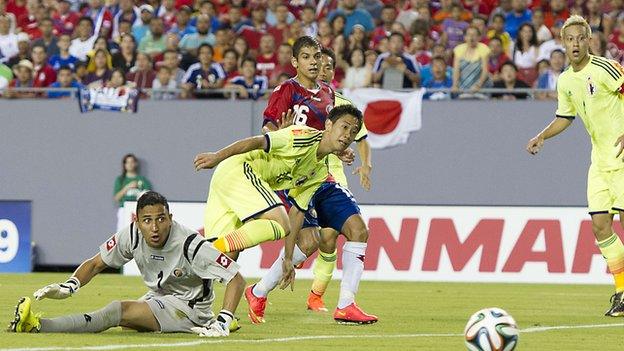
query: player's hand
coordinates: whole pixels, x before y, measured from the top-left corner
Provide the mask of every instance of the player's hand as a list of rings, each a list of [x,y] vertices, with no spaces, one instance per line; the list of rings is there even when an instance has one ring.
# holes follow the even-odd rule
[[[198,171],[202,169],[210,169],[216,167],[221,161],[216,153],[210,152],[205,153],[201,153],[196,156],[194,162],[195,170]]]
[[[201,327],[193,327],[190,329],[201,337],[225,337],[229,336],[229,329],[224,323],[214,320],[210,325]]]
[[[526,148],[527,152],[528,152],[533,155],[537,154],[540,150],[542,147],[544,143],[544,138],[539,135],[530,140],[527,145]]]
[[[345,164],[350,165],[354,162],[355,158],[355,153],[353,149],[349,148],[348,148],[343,151],[339,153],[336,154],[341,161],[347,163]]]
[[[77,291],[80,287],[80,283],[78,279],[73,276],[64,283],[57,283],[48,285],[38,290],[33,294],[36,300],[41,300],[45,298],[56,299],[64,299],[69,297]]]
[[[370,191],[371,186],[370,175],[372,168],[367,165],[363,165],[358,167],[354,170],[352,174],[358,174],[360,178],[360,183],[363,188],[367,191]]]
[[[284,259],[283,262],[283,274],[280,280],[280,289],[283,289],[282,290],[286,288],[290,285],[291,289],[291,291],[295,291],[294,290],[295,270],[291,259]]]
[[[624,149],[624,134],[617,139],[614,145],[614,146],[618,146],[619,144],[619,148],[616,158],[618,158],[621,156]],[[624,159],[623,160],[624,162]]]
[[[277,121],[277,125],[278,129],[282,129],[288,127],[292,125],[294,121],[294,112],[292,109],[288,109],[287,112],[283,112],[280,119]]]

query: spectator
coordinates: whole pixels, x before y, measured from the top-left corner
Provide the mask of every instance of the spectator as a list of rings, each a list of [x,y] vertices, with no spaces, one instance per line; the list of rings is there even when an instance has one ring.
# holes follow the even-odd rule
[[[122,29],[122,23],[126,23],[130,25],[130,28],[135,24],[139,25],[141,21],[140,20],[140,11],[138,7],[134,5],[134,0],[119,0],[119,6],[117,11],[113,18],[112,33],[113,40],[120,37],[123,33],[131,34],[131,28],[130,31],[126,28]]]
[[[10,29],[9,32],[14,33],[16,32],[16,28],[17,24],[16,16],[11,12],[7,12],[7,4],[6,0],[1,0],[0,3],[0,16],[6,16],[9,20],[10,25],[9,26]]]
[[[512,41],[511,36],[505,30],[505,19],[502,14],[498,14],[493,17],[492,22],[492,29],[488,30],[487,37],[490,39],[494,37],[499,37],[501,41],[503,47],[503,51],[508,54],[511,53],[511,49]]]
[[[18,35],[14,34],[11,30],[11,26],[10,19],[7,15],[0,15],[0,63],[5,63],[18,54]]]
[[[83,85],[90,87],[100,87],[105,85],[110,78],[111,72],[108,62],[108,52],[104,49],[99,48],[95,53],[93,57],[93,61],[94,65],[90,70],[87,65],[87,73],[82,82]]]
[[[18,51],[17,55],[13,56],[7,63],[8,67],[13,67],[21,61],[24,60],[31,60],[30,53],[30,41],[27,34],[22,32],[17,35],[18,45]]]
[[[544,14],[542,8],[538,8],[533,10],[533,14],[532,21],[533,26],[536,30],[536,34],[537,38],[539,44],[552,39],[552,34],[550,30],[544,23]]]
[[[84,14],[85,16],[90,17],[94,26],[94,35],[98,36],[102,36],[106,38],[110,38],[112,33],[112,27],[113,17],[110,11],[104,5],[104,0],[89,0],[89,6]]]
[[[317,39],[323,48],[324,47],[331,47],[333,42],[333,35],[331,27],[329,23],[326,19],[321,19],[318,23],[319,28],[318,29]]]
[[[77,82],[84,86],[85,79],[88,74],[87,70],[86,69],[86,63],[82,61],[77,61],[75,65],[75,78]]]
[[[344,28],[342,32],[343,36],[348,36],[351,32],[354,25],[358,24],[362,25],[367,33],[372,32],[375,28],[372,16],[365,9],[356,8],[357,0],[342,0],[341,7],[331,12],[328,16],[330,23],[336,15],[341,14],[345,16],[345,20]],[[339,35],[335,31],[334,35]]]
[[[69,0],[59,0],[56,6],[56,10],[53,12],[51,17],[53,21],[54,27],[56,31],[59,35],[62,34],[72,35],[76,26],[77,26],[80,16],[78,13],[71,10],[71,4]]]
[[[397,88],[411,88],[417,86],[419,81],[418,70],[418,65],[414,59],[403,51],[404,47],[404,39],[402,34],[393,31],[389,38],[389,51],[378,56],[373,69],[373,82],[381,84],[384,88],[388,87]]]
[[[115,69],[111,71],[111,75],[109,80],[110,81],[106,82],[106,88],[120,89],[128,87],[127,86],[127,82],[124,71],[120,69]]]
[[[496,93],[492,93],[492,98],[497,98],[505,100],[528,99],[528,93],[524,92],[514,92],[515,89],[526,89],[531,88],[525,82],[517,78],[518,69],[514,63],[510,62],[505,62],[501,68],[500,76],[502,78],[494,83],[493,88],[506,89],[506,92]]]
[[[348,60],[349,66],[346,70],[345,78],[341,83],[341,88],[352,89],[368,87],[372,87],[372,66],[366,64],[365,61],[364,50],[360,48],[356,48],[350,52]]]
[[[186,92],[185,96],[189,96],[193,92],[197,90],[208,89],[216,89],[224,87],[225,73],[222,66],[212,60],[213,52],[212,47],[208,44],[202,44],[198,50],[198,54],[199,62],[190,66],[185,75],[184,84],[184,88]],[[196,97],[202,95],[195,93]]]
[[[57,39],[53,31],[53,23],[51,19],[46,17],[47,18],[42,19],[40,24],[41,36],[40,38],[33,41],[32,45],[35,46],[41,45],[46,49],[46,53],[49,58],[59,53],[59,49],[57,45]]]
[[[417,19],[421,17],[418,10],[422,5],[428,7],[429,5],[427,0],[409,0],[403,7],[399,12],[396,18],[396,21],[403,24],[407,28],[411,28],[413,22]],[[383,9],[382,11],[382,24],[383,22]]]
[[[448,73],[448,69],[444,58],[440,56],[436,56],[432,59],[431,68],[432,73],[431,77],[423,81],[423,87],[430,89],[448,89],[452,88],[453,82],[452,77]],[[450,99],[450,93],[439,91],[441,92],[427,92],[424,96],[425,99],[436,100],[443,100]]]
[[[92,73],[95,69],[94,57],[97,50],[104,50],[106,54],[106,63],[108,70],[112,69],[112,57],[108,49],[108,43],[105,37],[98,37],[95,42],[92,50],[87,53],[87,70]]]
[[[537,46],[537,40],[535,30],[531,24],[527,23],[521,25],[515,43],[513,51],[513,61],[517,68],[518,68],[521,79],[528,84],[532,84],[537,77],[537,65],[539,50]]]
[[[471,21],[470,24],[478,29],[480,33],[482,33],[481,37],[479,41],[486,44],[488,43],[487,30],[487,18],[481,15],[475,15]],[[463,41],[463,33],[462,35],[462,43]]]
[[[13,74],[11,70],[11,68],[6,65],[2,64],[0,64],[0,96],[2,90],[6,89],[13,78]]]
[[[13,67],[15,77],[9,84],[9,88],[6,92],[6,96],[10,98],[33,98],[37,96],[36,92],[28,91],[19,91],[11,90],[11,88],[33,88],[33,66],[31,62],[27,60],[22,60]]]
[[[267,9],[266,23],[271,26],[276,26],[279,21],[278,17],[285,15],[282,13],[283,9],[282,6],[285,6],[286,12],[285,14],[286,18],[286,24],[290,24],[296,19],[292,12],[290,12],[287,6],[280,0],[269,0],[267,3],[268,8]],[[305,5],[302,11],[305,9]]]
[[[181,40],[185,35],[189,34],[196,33],[197,30],[195,26],[191,25],[190,21],[191,19],[192,9],[188,6],[182,6],[178,11],[176,17],[176,22],[168,32],[178,35]]]
[[[592,36],[589,43],[590,48],[590,52],[594,55],[603,57],[607,57],[612,58],[607,52],[607,41],[604,33],[600,32],[592,32]]]
[[[550,11],[546,11],[544,15],[544,24],[549,28],[553,27],[554,23],[558,21],[565,21],[570,15],[569,10],[568,12],[566,1],[564,0],[550,0]]]
[[[17,19],[21,19],[20,18],[28,15],[28,10],[26,7],[26,0],[16,0],[12,1],[7,1],[6,6],[6,12],[9,13],[13,14],[16,20],[15,23],[17,26]],[[11,28],[16,31],[16,29],[15,25]]]
[[[332,35],[335,37],[339,36],[343,36],[344,34],[346,23],[346,17],[345,15],[341,13],[337,13],[330,21],[330,25],[332,30]]]
[[[312,37],[316,37],[318,33],[318,25],[316,21],[316,9],[310,5],[306,5],[303,9],[301,13],[301,17],[303,33],[308,36]],[[286,5],[282,6],[287,9]]]
[[[131,68],[135,66],[137,54],[136,47],[136,43],[134,38],[130,33],[126,33],[121,36],[120,48],[119,52],[115,53],[112,57],[112,67],[116,69],[121,69],[127,74]]]
[[[605,32],[605,15],[601,9],[602,1],[598,0],[586,0],[585,5],[586,12],[585,17],[587,20],[593,33],[598,32]]]
[[[452,79],[453,77],[453,84],[452,88],[455,92],[458,90],[470,90],[471,93],[475,93],[485,85],[488,79],[488,72],[487,67],[489,52],[488,46],[478,41],[480,34],[477,28],[473,27],[468,27],[465,34],[465,42],[455,47],[453,51],[454,55]],[[473,96],[464,96],[467,97],[475,97]]]
[[[180,59],[180,55],[177,51],[173,50],[165,50],[163,57],[164,58],[161,64],[161,67],[167,67],[171,76],[171,80],[175,81],[175,86],[179,87],[182,85],[185,72],[179,68]]]
[[[29,9],[29,15],[22,18],[20,27],[24,33],[28,34],[29,38],[33,40],[40,38],[42,34],[40,26],[42,21],[49,16],[48,11],[44,5],[39,5],[36,1],[32,1],[28,3]]]
[[[539,46],[538,61],[544,59],[549,59],[551,52],[555,50],[559,50],[566,51],[562,44],[560,33],[563,22],[557,21],[551,29],[552,34],[554,38],[550,40],[543,43]]]
[[[422,66],[427,65],[431,63],[432,55],[430,51],[426,50],[426,40],[424,34],[418,33],[413,35],[412,40],[409,47],[409,53],[414,56],[414,59]]]
[[[490,22],[492,22],[494,16],[501,14],[505,19],[507,15],[513,11],[512,4],[512,0],[500,0],[499,2],[499,6],[496,7],[490,14]]]
[[[292,65],[291,60],[293,54],[292,52],[292,48],[288,43],[284,43],[279,46],[277,57],[277,64],[275,68],[269,77],[269,86],[272,88],[277,86],[277,82],[281,74],[286,74],[290,79],[296,75],[296,71]]]
[[[152,84],[152,88],[155,90],[152,93],[152,99],[157,100],[172,100],[177,98],[178,96],[176,89],[178,85],[174,79],[173,80],[171,69],[166,66],[161,66],[158,70],[157,75]]]
[[[121,37],[124,35],[132,35],[132,22],[125,20],[121,20],[116,27],[118,29],[114,33],[113,37],[109,44],[111,44],[111,53],[115,53],[119,51],[119,46],[121,42]],[[114,47],[114,52],[113,50]]]
[[[203,44],[209,44],[212,46],[215,42],[215,35],[209,32],[210,28],[210,18],[206,15],[200,15],[197,20],[196,28],[198,32],[185,35],[181,40],[179,44],[179,48],[184,52],[188,52],[194,56],[196,56],[198,47]]]
[[[57,45],[59,49],[59,53],[49,58],[48,62],[52,67],[57,72],[61,67],[66,66],[73,70],[75,69],[75,65],[78,59],[69,53],[69,49],[71,42],[71,37],[67,34],[61,34],[57,41]]]
[[[255,75],[257,62],[253,59],[248,57],[242,60],[241,72],[242,74],[231,79],[226,86],[228,88],[236,88],[238,94],[240,98],[258,100],[265,94],[268,88],[268,78],[264,75]]]
[[[236,33],[245,25],[251,25],[251,21],[250,21],[243,17],[242,10],[241,6],[232,4],[228,12],[228,19],[231,29]]]
[[[115,180],[113,193],[115,202],[119,207],[117,215],[118,219],[117,225],[117,229],[123,228],[126,224],[126,220],[123,209],[124,202],[129,201],[136,201],[143,192],[153,189],[150,181],[139,173],[139,162],[135,155],[131,154],[126,154],[122,160],[122,173]]]
[[[224,72],[226,76],[225,80],[228,81],[234,77],[239,75],[238,69],[239,65],[239,54],[233,49],[229,49],[225,51],[224,58],[222,61],[222,65]]]
[[[74,78],[71,68],[67,66],[63,66],[58,70],[57,81],[50,85],[51,88],[63,88],[67,89],[72,88],[75,90],[73,93],[70,91],[50,91],[46,94],[48,98],[71,98],[81,86]]]
[[[157,10],[156,17],[163,19],[164,31],[168,31],[175,25],[176,21],[177,10],[175,8],[175,4],[176,0],[163,0]]]
[[[127,76],[127,80],[134,83],[134,87],[140,91],[151,88],[153,82],[156,77],[156,74],[153,69],[152,60],[150,56],[144,53],[138,53],[135,66]],[[141,95],[144,97],[147,95],[143,94]]]
[[[196,22],[199,17],[203,15],[208,16],[210,25],[209,26],[209,32],[214,33],[221,25],[218,19],[215,7],[212,0],[200,0],[200,4],[199,7],[198,12],[195,17],[191,19],[191,24],[196,26]]]
[[[279,4],[277,7],[276,20],[275,24],[269,26],[267,30],[274,38],[276,43],[282,43],[286,41],[290,34],[291,25],[288,23],[289,15],[293,15],[288,11],[288,7],[284,4]],[[314,21],[314,15],[311,20]],[[313,21],[314,25],[317,24]]]
[[[236,37],[234,41],[233,48],[238,54],[239,60],[237,66],[239,66],[243,63],[241,62],[243,58],[248,56],[249,54],[249,47],[247,42],[244,38],[240,37]]]
[[[501,67],[506,62],[511,60],[503,50],[502,43],[501,39],[498,37],[494,37],[490,39],[489,45],[490,53],[488,57],[488,71],[490,75],[490,80],[495,81],[500,79],[499,75]]]
[[[222,62],[224,53],[230,46],[230,32],[229,28],[219,28],[215,33],[215,44],[213,47],[214,51],[214,55],[213,59],[218,62]]]
[[[532,14],[531,10],[527,9],[526,0],[511,0],[512,7],[512,11],[506,15],[505,20],[505,31],[510,35],[512,39],[516,39],[520,26],[525,23],[531,23],[532,19]]]
[[[144,36],[148,34],[150,21],[154,16],[154,8],[148,4],[144,4],[139,7],[140,15],[140,22],[133,24],[132,33],[137,43],[140,43]]]
[[[266,76],[270,76],[278,63],[278,59],[277,54],[275,51],[275,42],[273,37],[269,33],[262,36],[260,43],[259,52],[257,56],[257,66],[256,68],[260,75]],[[241,66],[242,68],[242,61]]]
[[[396,21],[397,15],[396,8],[392,5],[389,4],[384,6],[381,12],[381,24],[375,28],[372,33],[370,46],[373,48],[376,48],[378,44],[382,39],[386,38],[390,35],[391,31],[392,24]]]
[[[440,0],[440,8],[433,17],[434,22],[437,24],[441,24],[446,19],[452,16],[452,9],[453,5],[457,4],[457,2],[450,0]],[[462,21],[469,22],[472,18],[472,14],[462,8],[461,10],[460,18]]]
[[[451,15],[443,20],[441,25],[443,30],[442,37],[442,41],[447,43],[446,45],[447,49],[451,49],[460,44],[464,41],[463,38],[465,30],[469,26],[468,22],[462,20],[461,17],[462,9],[461,5],[457,3],[453,3],[451,6]]]
[[[148,33],[143,37],[139,44],[138,51],[145,54],[149,55],[153,59],[157,56],[161,54],[166,48],[166,38],[164,34],[165,30],[164,26],[163,19],[159,17],[153,17],[150,21],[150,29]]]
[[[73,56],[82,61],[87,61],[87,53],[91,51],[98,36],[93,34],[94,27],[92,19],[89,17],[81,17],[78,22],[77,30],[77,37],[71,41],[71,44],[69,49],[69,53]]]
[[[619,21],[619,22],[616,28],[610,36],[608,42],[607,47],[607,51],[610,57],[617,61],[622,62],[624,61],[624,21]]]
[[[551,52],[550,61],[550,67],[543,73],[539,77],[537,83],[537,88],[551,90],[551,92],[539,92],[536,97],[539,99],[557,99],[556,85],[559,76],[563,71],[565,67],[565,59],[566,61],[565,53],[561,50],[555,50]]]
[[[47,87],[56,81],[56,73],[52,67],[47,63],[47,57],[45,49],[43,46],[38,45],[32,47],[31,54],[34,71],[33,80],[33,87]]]
[[[350,34],[348,37],[348,41],[345,50],[338,53],[341,57],[342,53],[349,52],[357,48],[365,50],[369,48],[369,41],[366,34],[365,29],[361,24],[354,25]]]
[[[252,22],[251,25],[245,25],[241,26],[237,33],[241,37],[245,39],[248,44],[251,51],[255,53],[259,48],[261,37],[267,32],[268,26],[266,23],[266,9],[263,4],[259,3],[255,3],[252,7],[251,12],[251,18]]]

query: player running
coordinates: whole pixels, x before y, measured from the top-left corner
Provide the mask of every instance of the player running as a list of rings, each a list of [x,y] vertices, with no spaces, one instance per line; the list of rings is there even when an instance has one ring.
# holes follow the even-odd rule
[[[287,128],[238,141],[214,153],[203,153],[196,156],[194,163],[197,170],[217,167],[211,180],[205,215],[205,236],[217,238],[213,244],[221,252],[232,253],[231,257],[237,257],[237,252],[264,242],[283,238],[291,231],[288,215],[281,201],[273,190],[289,189],[290,200],[299,207],[306,210],[315,191],[329,176],[326,156],[332,153],[344,152],[354,140],[361,126],[362,116],[358,109],[350,106],[343,106],[332,110],[324,123],[324,132],[305,126],[291,126]]]
[[[100,246],[98,254],[83,262],[69,279],[63,283],[49,285],[33,293],[36,299],[64,299],[69,297],[87,284],[99,273],[108,267],[117,268],[134,259],[149,290],[141,299],[130,301],[114,301],[97,311],[53,318],[41,318],[31,310],[31,299],[27,297],[20,299],[15,312],[15,317],[8,330],[15,332],[28,332],[97,333],[119,325],[140,331],[197,333],[202,336],[227,336],[233,320],[233,315],[241,298],[245,283],[238,271],[238,264],[222,253],[216,250],[196,232],[172,220],[167,200],[161,194],[151,191],[141,196],[137,203],[137,219]],[[213,287],[214,280],[227,283],[222,309],[215,320],[211,307],[215,297]]]
[[[588,185],[587,190],[589,215],[591,215],[593,231],[600,249],[615,280],[615,293],[611,298],[611,307],[606,311],[605,316],[620,317],[624,316],[624,245],[612,229],[613,214],[619,213],[621,225],[624,217],[624,162],[620,159],[624,146],[624,105],[622,101],[624,89],[624,68],[617,62],[589,54],[589,41],[591,37],[591,28],[581,16],[573,15],[567,19],[561,30],[561,35],[567,56],[571,64],[560,76],[557,83],[558,105],[555,119],[542,131],[528,142],[526,149],[531,154],[538,153],[546,140],[557,135],[570,126],[576,115],[580,116],[590,136],[592,145],[591,163],[588,174]]]

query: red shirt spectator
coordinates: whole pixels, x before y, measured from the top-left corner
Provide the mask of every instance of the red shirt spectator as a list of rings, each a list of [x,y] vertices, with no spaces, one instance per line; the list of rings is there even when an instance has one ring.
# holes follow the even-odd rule
[[[149,55],[142,53],[138,53],[136,61],[136,70],[133,72],[127,74],[127,80],[135,83],[135,87],[140,90],[140,89],[144,89],[151,88],[153,82],[156,77],[156,73],[152,68],[152,64],[151,59]]]
[[[8,12],[14,14],[15,18],[18,19],[18,27],[19,25],[19,19],[25,16],[28,16],[28,11],[26,7],[27,0],[9,0],[6,5],[6,12]]]
[[[277,63],[272,73],[269,77],[269,85],[271,88],[278,85],[279,76],[284,73],[285,73],[291,78],[296,75],[296,71],[291,62],[292,52],[292,48],[288,43],[284,43],[279,46],[277,57]]]
[[[237,34],[245,39],[249,45],[249,48],[252,50],[257,51],[259,47],[261,38],[263,35],[267,33],[268,27],[266,23],[266,10],[263,5],[259,4],[252,8],[252,25],[244,25],[238,30]]]
[[[375,49],[381,40],[388,37],[392,31],[392,25],[395,21],[397,16],[396,9],[391,5],[387,5],[382,9],[381,16],[381,20],[382,24],[374,29],[372,33],[370,46]]]
[[[278,63],[278,59],[275,50],[275,41],[270,34],[266,34],[261,37],[260,43],[260,51],[256,58],[257,64],[257,69],[260,75],[270,76]]]
[[[560,21],[563,23],[570,15],[569,11],[566,4],[565,0],[550,0],[550,10],[544,13],[544,23],[548,29],[549,28],[553,27],[555,22]]]
[[[31,51],[31,55],[33,63],[34,68],[33,83],[33,87],[47,87],[56,81],[56,73],[52,67],[47,63],[47,58],[46,49],[42,46],[37,45],[33,47]]]
[[[59,0],[56,11],[54,11],[51,17],[53,21],[56,30],[59,34],[67,34],[72,35],[74,29],[77,24],[80,17],[79,13],[71,11],[70,8],[71,4],[70,4],[69,0]]]

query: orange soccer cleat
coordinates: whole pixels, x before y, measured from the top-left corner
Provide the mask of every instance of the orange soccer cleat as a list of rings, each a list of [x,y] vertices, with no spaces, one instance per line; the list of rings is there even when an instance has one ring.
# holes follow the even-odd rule
[[[371,324],[377,322],[378,320],[377,316],[368,314],[361,310],[354,302],[346,307],[341,309],[337,308],[334,313],[334,320],[341,324]]]
[[[317,295],[319,294],[314,293],[314,291],[310,291],[310,292],[307,299],[307,309],[316,312],[327,312],[328,310],[325,306],[325,305],[322,299],[322,295]]]
[[[248,311],[248,315],[253,324],[265,323],[264,314],[264,310],[265,312],[267,297],[258,297],[253,294],[253,288],[256,284],[248,286],[245,290],[245,299],[247,300],[249,308]]]

